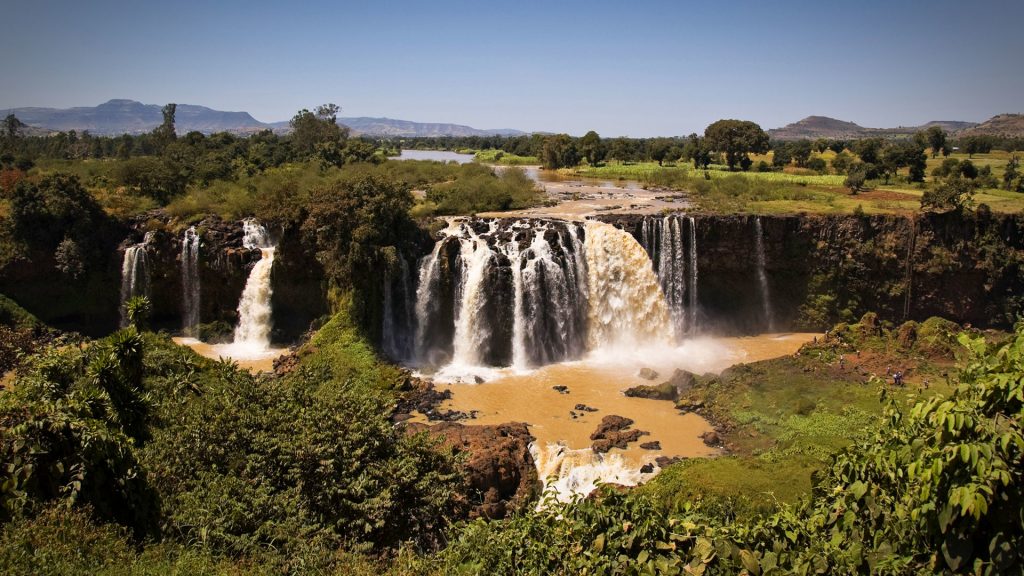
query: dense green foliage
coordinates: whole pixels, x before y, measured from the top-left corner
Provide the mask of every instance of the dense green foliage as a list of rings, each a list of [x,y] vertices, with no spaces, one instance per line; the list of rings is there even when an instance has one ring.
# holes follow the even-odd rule
[[[426,202],[419,207],[416,214],[423,215],[434,213],[440,215],[474,214],[479,212],[521,209],[537,205],[540,201],[542,195],[535,187],[534,183],[522,170],[515,168],[504,169],[496,175],[486,166],[471,164],[461,169],[463,175],[459,179],[430,186],[426,194]]]
[[[405,381],[397,369],[381,364],[344,315],[338,315],[304,351],[302,364],[285,378],[255,376],[228,363],[205,360],[165,339],[130,328],[80,350],[74,347],[40,353],[22,368],[12,391],[0,393],[0,522],[28,522],[53,504],[63,507],[87,506],[94,521],[111,521],[130,528],[136,536],[161,535],[166,542],[200,543],[215,553],[243,557],[271,553],[287,559],[307,552],[388,547],[407,540],[430,546],[456,511],[461,482],[454,459],[424,435],[407,436],[389,420],[392,391]]]

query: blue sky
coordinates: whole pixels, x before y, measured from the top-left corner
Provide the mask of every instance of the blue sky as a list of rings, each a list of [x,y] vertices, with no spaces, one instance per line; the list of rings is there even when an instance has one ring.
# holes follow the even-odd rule
[[[94,105],[113,98],[200,104],[223,110],[246,110],[262,121],[288,120],[298,109],[332,101],[342,106],[342,116],[382,116],[428,122],[453,122],[481,128],[501,128],[640,136],[689,134],[720,118],[751,119],[770,129],[816,113],[875,127],[918,124],[931,120],[983,120],[1000,112],[1024,112],[1024,0],[946,1],[771,2],[649,1],[375,2],[194,2],[5,0],[0,9],[0,107]]]

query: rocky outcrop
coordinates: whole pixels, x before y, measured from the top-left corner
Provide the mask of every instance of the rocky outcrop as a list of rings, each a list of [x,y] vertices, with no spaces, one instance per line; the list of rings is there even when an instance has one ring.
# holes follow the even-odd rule
[[[211,215],[195,225],[200,238],[199,275],[201,288],[200,309],[200,322],[205,323],[222,322],[234,326],[237,322],[237,305],[252,267],[261,257],[260,251],[247,249],[242,244],[243,231],[240,222],[226,221]],[[183,315],[181,260],[183,232],[188,227],[174,220],[162,212],[155,212],[132,222],[129,234],[122,242],[118,251],[118,259],[126,247],[141,241],[146,232],[151,234],[146,248],[152,310],[152,323],[155,328],[175,331],[181,328]]]
[[[628,429],[635,423],[632,419],[616,415],[609,415],[604,417],[590,438],[593,442],[591,447],[594,452],[599,453],[607,452],[613,448],[626,449],[629,442],[635,442],[642,436],[648,435],[648,432]]]
[[[473,426],[446,422],[430,426],[416,423],[407,424],[407,432],[414,433],[425,431],[441,438],[444,444],[467,456],[463,466],[467,486],[466,503],[469,507],[469,517],[499,519],[531,503],[539,493],[541,486],[529,445],[534,440],[525,423],[510,423],[491,426]]]
[[[677,369],[669,380],[658,385],[641,385],[629,388],[623,393],[629,397],[635,397],[651,399],[676,401],[698,381],[694,374],[683,370]]]

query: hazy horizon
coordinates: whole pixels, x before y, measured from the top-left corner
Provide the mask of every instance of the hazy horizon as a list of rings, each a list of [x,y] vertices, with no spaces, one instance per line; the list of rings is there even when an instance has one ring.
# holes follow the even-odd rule
[[[1024,40],[1018,30],[1024,3],[996,0],[978,3],[867,2],[840,6],[791,1],[782,6],[740,1],[726,9],[701,3],[635,2],[626,9],[609,2],[521,3],[511,8],[452,1],[439,6],[395,2],[336,6],[318,1],[295,7],[226,2],[214,6],[183,1],[172,9],[114,1],[81,4],[61,1],[14,5],[5,11],[8,32],[0,38],[0,50],[20,56],[0,60],[0,73],[6,80],[0,108],[93,106],[118,97],[156,105],[171,102],[249,113],[262,122],[286,121],[298,110],[331,101],[342,106],[342,117],[366,116],[528,131],[582,133],[593,128],[603,136],[686,135],[720,118],[746,118],[773,129],[812,115],[828,116],[870,127],[916,126],[934,120],[984,121],[995,114],[1021,112],[1024,76],[1017,73]]]

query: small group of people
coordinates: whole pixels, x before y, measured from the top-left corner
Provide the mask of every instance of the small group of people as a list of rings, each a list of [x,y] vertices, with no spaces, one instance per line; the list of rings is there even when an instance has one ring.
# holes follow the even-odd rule
[[[895,386],[899,386],[901,387],[905,385],[904,378],[904,372],[901,370],[892,371],[891,367],[887,367],[887,377],[891,377]]]

